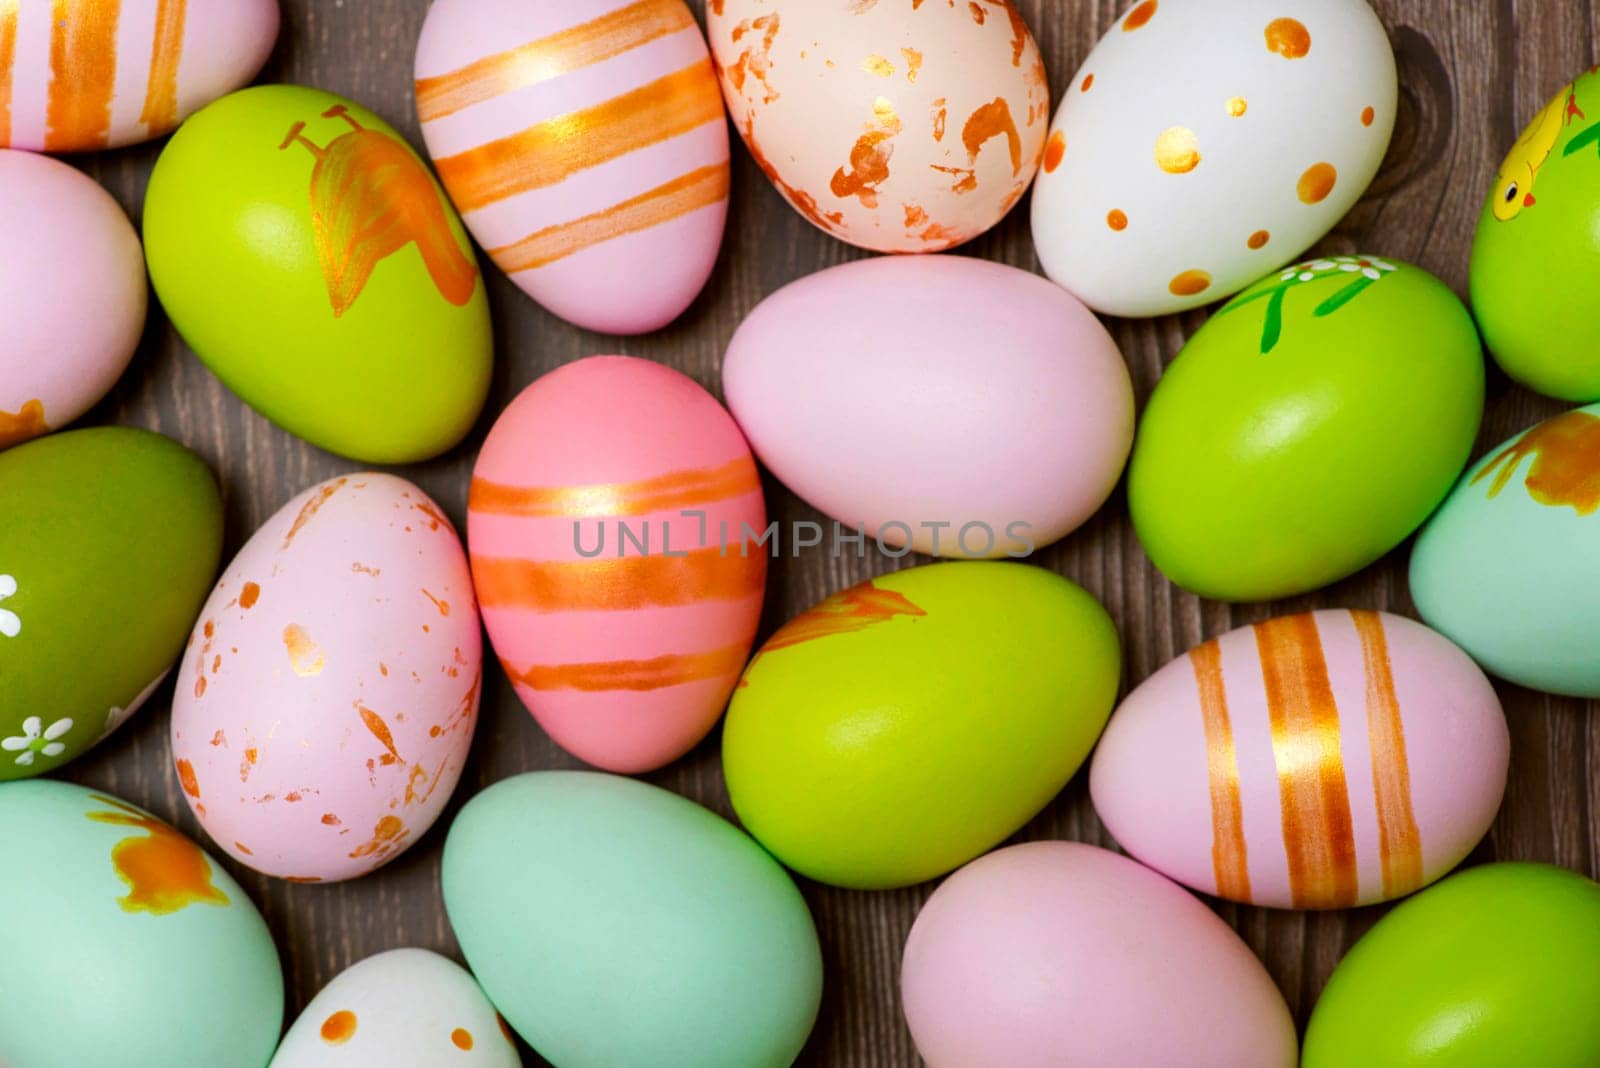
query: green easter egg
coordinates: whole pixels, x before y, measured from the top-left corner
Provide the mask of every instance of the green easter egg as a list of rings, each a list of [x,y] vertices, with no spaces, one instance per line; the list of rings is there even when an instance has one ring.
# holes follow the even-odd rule
[[[130,716],[178,658],[217,569],[224,523],[217,485],[202,459],[170,439],[144,430],[112,427],[71,431],[37,439],[0,454],[0,636],[0,782],[47,773],[82,753]]]
[[[267,926],[241,887],[189,838],[150,814],[115,798],[68,783],[40,780],[0,784],[0,1009],[0,1063],[23,1068],[190,1068],[262,1068],[270,1061],[282,1023],[284,992],[280,963]]]
[[[371,112],[332,94],[305,87],[274,85],[245,89],[212,103],[184,122],[156,162],[144,207],[144,236],[150,276],[162,305],[189,346],[238,395],[277,424],[324,449],[368,463],[404,463],[435,456],[457,443],[471,427],[486,397],[492,358],[490,313],[472,249],[451,205],[421,159],[390,126]]]
[[[442,863],[442,889],[448,916],[471,969],[498,1010],[520,1035],[555,1065],[648,1065],[658,1068],[787,1068],[805,1044],[820,1005],[822,966],[817,935],[805,902],[783,869],[755,843],[722,818],[682,797],[632,779],[589,772],[536,772],[501,781],[469,800],[450,828]]]
[[[1539,392],[1570,401],[1585,402],[1600,399],[1600,313],[1596,312],[1595,286],[1600,277],[1600,74],[1591,71],[1562,87],[1520,135],[1500,166],[1479,219],[1472,252],[1469,282],[1473,309],[1490,353],[1511,377]]]
[[[1092,595],[1055,573],[1013,562],[953,562],[894,572],[836,594],[791,620],[761,648],[735,691],[723,733],[723,763],[732,804],[749,831],[788,866],[822,883],[874,890],[913,884],[946,873],[1002,842],[1048,803],[1080,767],[1108,719],[1120,680],[1120,650],[1112,620]]]
[[[1421,269],[1366,255],[1313,261],[1268,276],[1223,307],[1192,337],[1156,387],[1138,430],[1130,467],[1129,502],[1137,533],[1152,562],[1179,586],[1204,596],[1231,601],[1264,601],[1300,594],[1346,577],[1390,552],[1421,524],[1448,491],[1469,455],[1483,411],[1484,373],[1477,335],[1467,310],[1445,285]]]
[[[1304,1045],[1302,1068],[1503,1068],[1593,1068],[1600,1059],[1600,885],[1572,872],[1540,864],[1496,863],[1458,873],[1398,905],[1361,938],[1334,971],[1310,1019]]]
[[[1600,697],[1600,487],[1600,404],[1565,412],[1499,444],[1470,469],[1417,538],[1410,566],[1411,594],[1424,621],[1463,648],[1489,672],[1533,689],[1583,697]]]

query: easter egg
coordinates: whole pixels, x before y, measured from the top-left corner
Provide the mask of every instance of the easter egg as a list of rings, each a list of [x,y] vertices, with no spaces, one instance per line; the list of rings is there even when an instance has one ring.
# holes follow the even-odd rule
[[[298,883],[358,878],[389,861],[420,838],[443,810],[461,774],[476,722],[481,680],[480,635],[467,561],[449,521],[419,488],[394,476],[365,472],[331,479],[294,497],[255,533],[226,569],[200,614],[179,668],[171,729],[177,779],[191,808],[219,847],[244,866]]]
[[[1032,842],[1003,849],[970,863],[941,884],[922,908],[906,942],[900,978],[905,1018],[928,1068],[1005,1065],[1009,1068],[1053,1068],[1060,1065],[1189,1066],[1196,1068],[1293,1068],[1297,1059],[1295,1026],[1283,998],[1253,953],[1226,924],[1200,902],[1161,876],[1108,850],[1070,842]]]
[[[165,135],[201,106],[249,82],[267,60],[279,32],[277,0],[116,0],[11,0],[0,8],[0,146],[48,152],[72,152],[123,146]]]
[[[724,360],[723,379],[727,401],[760,459],[788,488],[853,530],[858,524],[880,541],[945,556],[1023,556],[1077,528],[1106,500],[1120,475],[1132,443],[1134,416],[1130,376],[1115,343],[1094,315],[1063,290],[1028,272],[984,261],[952,257],[883,257],[838,266],[792,283],[765,299],[738,328]],[[915,381],[915,404],[893,403],[911,381]]]
[[[1295,909],[1342,908],[1393,899],[1436,880],[1466,857],[1490,828],[1505,790],[1509,756],[1509,732],[1494,689],[1468,657],[1437,634],[1410,619],[1373,611],[1327,610],[1275,618],[1228,632],[1164,666],[1124,700],[1104,733],[1091,766],[1090,793],[1102,822],[1130,855],[1191,888],[1239,902]]]
[[[1333,228],[1361,196],[1379,169],[1391,138],[1398,100],[1396,64],[1384,27],[1365,0],[1143,0],[1128,9],[1089,54],[1061,97],[1032,201],[1033,240],[1046,273],[1097,311],[1118,316],[1159,316],[1219,300],[1292,260]]]
[[[673,761],[697,744],[716,723],[749,653],[761,614],[768,549],[748,542],[765,534],[765,509],[759,478],[748,447],[731,417],[702,387],[678,372],[642,359],[604,355],[571,363],[537,380],[514,399],[490,431],[475,465],[469,500],[468,539],[477,594],[491,641],[518,695],[555,742],[589,763],[614,771],[642,772]]]
[[[1090,594],[1056,573],[1015,563],[966,560],[885,574],[834,595],[784,624],[763,646],[736,689],[723,732],[723,766],[732,803],[745,827],[787,866],[819,882],[861,890],[905,886],[945,873],[1003,841],[1053,798],[1082,764],[1111,711],[1121,672],[1117,635],[1108,614]]]
[[[1497,862],[1453,876],[1404,903],[1380,919],[1335,968],[1309,1021],[1303,1055],[1304,1068],[1335,1068],[1380,1065],[1403,1068],[1443,1065],[1483,1068],[1514,1064],[1572,1068],[1600,1063],[1600,1019],[1593,1010],[1600,997],[1600,975],[1592,965],[1600,953],[1600,886],[1580,875],[1543,864]]]
[[[1600,617],[1600,563],[1591,544],[1600,508],[1600,404],[1562,413],[1502,443],[1473,465],[1418,537],[1410,565],[1410,589],[1419,612],[1427,622],[1461,646],[1488,671],[1522,685],[1550,692],[1585,697],[1600,697],[1600,670],[1593,639]]]
[[[143,216],[148,267],[158,298],[185,342],[222,381],[269,419],[321,448],[366,462],[403,463],[432,457],[459,442],[474,421],[486,396],[492,353],[489,311],[471,247],[444,194],[419,158],[391,127],[367,109],[318,89],[277,85],[242,90],[213,103],[187,121],[163,151],[151,175]]]
[[[0,884],[0,992],[0,1062],[24,1068],[84,1068],[89,1065],[264,1066],[272,1055],[283,1016],[284,990],[279,961],[269,929],[242,888],[189,838],[162,820],[117,798],[65,782],[41,780],[0,785],[0,854],[10,866]]]
[[[472,976],[455,963],[426,949],[402,948],[373,955],[342,971],[313,998],[285,1036],[269,1068],[365,1068],[369,1066],[448,1065],[521,1068],[515,1045]]]
[[[452,824],[442,860],[442,888],[448,916],[467,960],[488,996],[517,1033],[552,1063],[753,1068],[789,1066],[802,1049],[818,1011],[822,978],[821,952],[807,905],[783,869],[747,836],[713,813],[677,795],[635,780],[589,772],[536,772],[501,781],[471,798]]]
[[[1592,318],[1591,280],[1600,268],[1600,199],[1595,193],[1595,175],[1600,172],[1600,74],[1592,69],[1561,88],[1527,126],[1502,162],[1479,219],[1471,255],[1470,284],[1472,306],[1488,349],[1508,375],[1539,393],[1577,402],[1600,401],[1600,328]]]
[[[993,227],[1023,196],[1041,163],[1049,114],[1049,90],[1040,51],[1012,0],[954,3],[879,3],[874,0],[714,0],[707,9],[707,30],[730,115],[756,162],[787,201],[816,227],[851,244],[883,252],[940,251],[964,243]]]
[[[1477,335],[1467,310],[1443,283],[1417,268],[1367,255],[1311,261],[1263,279],[1220,310],[1190,339],[1158,384],[1142,417],[1129,468],[1128,501],[1136,530],[1149,559],[1177,585],[1203,596],[1232,601],[1263,601],[1292,596],[1330,584],[1376,561],[1408,537],[1444,498],[1469,457],[1483,409],[1484,372]]]
[[[730,167],[726,117],[705,41],[684,0],[580,0],[531,4],[510,0],[438,0],[428,11],[416,56],[416,96],[423,134],[442,181],[480,246],[525,292],[557,315],[587,329],[616,335],[655,331],[679,316],[703,289],[719,252],[728,206]]]
[[[144,325],[147,299],[142,249],[137,234],[116,202],[95,182],[72,167],[43,156],[0,148],[0,290],[10,295],[4,343],[0,347],[0,450],[76,420],[111,389],[130,361]]]
[[[176,660],[217,568],[224,529],[217,483],[201,459],[172,440],[147,431],[124,428],[93,428],[57,434],[0,453],[0,675],[0,782],[51,772],[112,732],[145,702]]]

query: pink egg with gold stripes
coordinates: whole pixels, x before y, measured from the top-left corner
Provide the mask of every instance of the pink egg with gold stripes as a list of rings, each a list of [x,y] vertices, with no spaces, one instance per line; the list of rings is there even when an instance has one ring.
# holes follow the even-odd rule
[[[764,498],[751,452],[733,419],[704,388],[680,373],[649,361],[621,356],[596,356],[565,366],[535,381],[510,404],[488,435],[473,473],[467,534],[474,580],[490,640],[517,693],[556,743],[588,763],[630,774],[660,767],[689,751],[715,726],[747,658],[763,604],[767,546],[754,543],[766,530]]]
[[[1440,878],[1466,857],[1489,829],[1503,797],[1509,761],[1509,731],[1494,689],[1470,658],[1442,636],[1407,618],[1373,611],[1327,610],[1275,618],[1231,631],[1161,668],[1127,697],[1112,718],[1091,764],[1090,789],[1098,815],[1120,844],[1137,859],[1192,888],[1238,902],[1297,909],[1341,908],[1394,899]]]
[[[677,318],[702,291],[717,257],[726,220],[730,174],[725,114],[706,43],[684,0],[435,0],[425,22],[417,50],[415,89],[424,138],[439,176],[475,238],[519,287],[556,315],[585,328],[613,334],[650,333]]]
[[[62,153],[123,146],[167,134],[193,111],[249,82],[264,64],[278,35],[279,13],[276,0],[3,0],[0,4],[0,146]]]

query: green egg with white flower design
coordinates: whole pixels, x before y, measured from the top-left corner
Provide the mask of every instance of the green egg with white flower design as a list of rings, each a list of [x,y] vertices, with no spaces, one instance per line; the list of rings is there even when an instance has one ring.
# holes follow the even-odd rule
[[[120,725],[152,692],[181,652],[215,574],[221,550],[222,510],[216,482],[200,457],[165,436],[132,428],[106,427],[55,434],[0,453],[0,783],[47,773],[76,757]]]

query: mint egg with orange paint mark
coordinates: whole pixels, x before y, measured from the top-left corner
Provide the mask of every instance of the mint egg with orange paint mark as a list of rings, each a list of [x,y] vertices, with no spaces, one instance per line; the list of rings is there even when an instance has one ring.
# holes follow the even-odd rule
[[[273,85],[232,93],[189,118],[162,151],[151,177],[143,217],[147,261],[153,286],[174,326],[203,362],[244,401],[285,429],[328,451],[374,464],[413,462],[439,454],[458,443],[476,419],[486,395],[492,358],[491,326],[484,288],[470,243],[441,187],[412,148],[381,118],[351,101],[308,87]]]
[[[148,431],[118,427],[70,431],[31,441],[0,453],[0,611],[0,782],[53,772],[112,733],[147,700],[175,662],[216,571],[223,535],[222,505],[215,480],[201,458],[170,439]]]
[[[204,606],[179,666],[171,727],[175,778],[186,800],[218,847],[243,865],[292,882],[331,882],[362,876],[388,862],[419,840],[442,812],[462,772],[474,731],[482,683],[479,621],[466,557],[449,519],[420,488],[389,474],[357,473],[322,482],[290,500],[258,529],[228,566]]]
[[[1469,657],[1445,638],[1408,618],[1366,610],[1328,610],[1276,618],[1228,632],[1162,667],[1121,702],[1100,741],[1091,766],[1090,789],[1096,812],[1119,844],[1138,860],[1195,890],[1243,903],[1298,909],[1348,908],[1398,898],[1438,879],[1466,857],[1490,828],[1505,790],[1509,757],[1509,731],[1494,689]]]
[[[1120,678],[1120,647],[1111,618],[1090,593],[1055,573],[1020,563],[963,560],[893,572],[834,594],[779,628],[753,659],[734,695],[723,734],[723,764],[732,804],[747,829],[788,867],[821,882],[856,890],[908,886],[945,873],[1000,843],[1049,803],[1082,764],[1111,711]]]
[[[1482,414],[1484,370],[1477,332],[1463,304],[1442,282],[1421,269],[1377,256],[1337,255],[1304,262],[1265,277],[1222,308],[1189,340],[1157,385],[1142,416],[1129,466],[1128,493],[1134,527],[1150,561],[1178,586],[1202,596],[1231,601],[1264,601],[1301,594],[1337,581],[1375,562],[1414,532],[1445,497],[1469,456]]]
[[[153,814],[110,795],[63,782],[43,779],[0,785],[0,853],[7,877],[0,879],[0,990],[0,1056],[9,1064],[42,1068],[80,1068],[87,1065],[266,1065],[278,1040],[284,1009],[283,974],[271,934],[243,888],[187,835]]]

